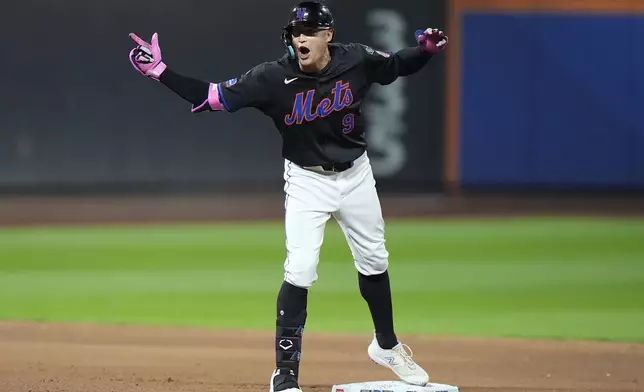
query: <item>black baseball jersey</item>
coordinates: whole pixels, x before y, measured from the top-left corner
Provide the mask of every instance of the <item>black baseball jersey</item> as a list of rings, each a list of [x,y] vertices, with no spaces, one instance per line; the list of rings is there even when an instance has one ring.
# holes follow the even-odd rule
[[[360,156],[366,149],[365,125],[361,107],[373,82],[387,86],[401,76],[400,67],[401,60],[397,54],[378,51],[361,44],[335,44],[330,44],[331,61],[320,73],[310,74],[301,71],[296,60],[290,60],[285,56],[277,61],[262,63],[238,78],[218,84],[220,99],[227,111],[234,112],[246,107],[256,108],[271,118],[283,138],[282,156],[298,165],[307,166],[350,162]]]

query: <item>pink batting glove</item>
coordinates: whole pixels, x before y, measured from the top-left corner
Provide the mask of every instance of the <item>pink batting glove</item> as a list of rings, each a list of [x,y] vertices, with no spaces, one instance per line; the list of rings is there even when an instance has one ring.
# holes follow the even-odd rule
[[[166,67],[162,60],[161,51],[158,42],[158,34],[154,33],[151,40],[151,44],[143,40],[134,33],[130,33],[129,36],[136,42],[138,46],[130,51],[129,58],[134,68],[143,75],[159,82],[160,75],[165,71]]]
[[[443,51],[447,46],[448,42],[448,38],[443,32],[436,29],[429,28],[425,30],[417,30],[415,35],[418,43],[423,51],[430,54],[437,54]]]

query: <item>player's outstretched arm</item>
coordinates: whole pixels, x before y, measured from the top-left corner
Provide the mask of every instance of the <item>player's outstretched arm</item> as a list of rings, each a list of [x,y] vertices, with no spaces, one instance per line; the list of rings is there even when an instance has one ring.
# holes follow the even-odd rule
[[[401,50],[396,53],[398,60],[398,76],[406,76],[411,75],[421,70],[427,63],[431,57],[444,51],[448,43],[448,38],[441,30],[429,28],[425,30],[417,30],[415,33],[416,41],[419,43],[417,47],[406,48]]]
[[[217,84],[210,83],[193,78],[181,75],[169,69],[162,59],[161,51],[158,40],[158,34],[154,33],[150,43],[146,42],[135,34],[131,32],[130,36],[138,46],[131,50],[129,56],[131,64],[139,73],[151,79],[162,83],[177,94],[192,104],[192,112],[198,112],[207,110],[220,111],[225,109],[220,99]]]
[[[445,34],[437,29],[416,30],[415,36],[418,46],[408,47],[393,53],[384,52],[375,50],[365,45],[361,45],[365,67],[371,81],[384,85],[389,84],[396,80],[398,77],[411,75],[421,70],[429,61],[433,56],[442,52],[447,47],[448,39]]]
[[[272,86],[271,80],[276,78],[268,76],[275,68],[266,63],[259,64],[239,77],[230,79],[220,83],[212,83],[181,75],[168,68],[162,59],[157,33],[155,32],[150,43],[143,40],[134,34],[129,35],[138,44],[130,53],[130,61],[135,69],[144,76],[160,82],[177,94],[192,104],[192,112],[211,111],[222,111],[235,112],[241,108],[252,107],[263,111],[266,107],[270,106]]]

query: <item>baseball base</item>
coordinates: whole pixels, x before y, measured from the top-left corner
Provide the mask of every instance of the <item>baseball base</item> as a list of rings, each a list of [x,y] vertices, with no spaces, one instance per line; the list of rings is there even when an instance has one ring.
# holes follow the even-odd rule
[[[444,384],[430,383],[425,386],[419,386],[413,385],[400,381],[375,381],[373,382],[365,382],[335,385],[334,385],[331,392],[457,392],[459,391],[458,387]]]

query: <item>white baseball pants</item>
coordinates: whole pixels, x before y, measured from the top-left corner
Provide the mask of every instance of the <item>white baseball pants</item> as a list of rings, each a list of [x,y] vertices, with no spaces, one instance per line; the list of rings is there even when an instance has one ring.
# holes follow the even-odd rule
[[[341,173],[317,171],[311,168],[304,168],[286,160],[284,164],[285,218],[286,247],[287,255],[284,265],[286,281],[293,285],[304,288],[310,288],[318,278],[317,271],[320,251],[323,241],[326,222],[333,216],[343,231],[353,256],[355,267],[361,274],[370,275],[384,273],[388,266],[388,252],[385,247],[384,224],[380,202],[375,186],[375,181],[368,156],[366,152],[356,160],[353,167]]]

